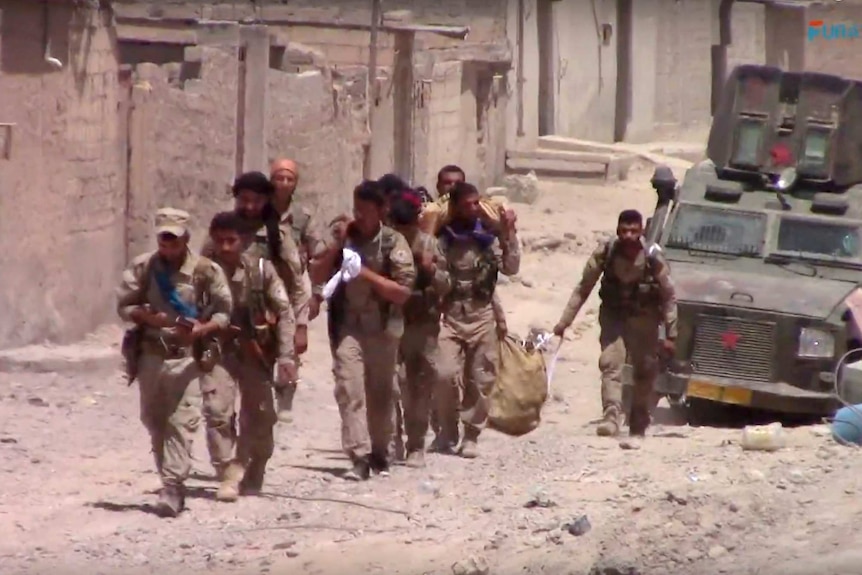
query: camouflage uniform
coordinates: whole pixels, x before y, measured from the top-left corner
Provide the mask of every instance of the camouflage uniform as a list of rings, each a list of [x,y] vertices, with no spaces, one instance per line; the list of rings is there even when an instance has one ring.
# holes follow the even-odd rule
[[[518,272],[520,265],[520,248],[515,234],[501,240],[495,238],[489,247],[484,248],[474,239],[450,240],[445,230],[438,237],[451,279],[451,290],[443,302],[443,315],[439,340],[438,384],[435,390],[435,398],[442,435],[447,438],[457,434],[457,430],[448,429],[452,411],[458,410],[459,386],[463,392],[461,419],[464,424],[464,439],[461,450],[464,457],[475,457],[477,440],[488,416],[487,396],[496,379],[499,340],[496,331],[496,320],[493,298],[498,272],[513,276]]]
[[[301,273],[306,273],[309,261],[325,249],[326,243],[320,233],[320,229],[316,220],[308,210],[291,201],[290,207],[282,214],[280,222],[283,228],[290,231],[295,244],[299,249],[301,269]]]
[[[228,372],[238,383],[241,397],[239,422],[240,428],[235,460],[229,469],[217,495],[220,500],[235,500],[240,493],[257,493],[261,488],[266,465],[274,450],[273,428],[277,420],[272,391],[274,363],[295,365],[294,341],[295,323],[293,312],[284,285],[271,262],[244,254],[239,266],[228,280],[234,301],[231,323],[240,333],[223,346],[224,353],[223,362]],[[267,319],[276,318],[275,329]]]
[[[247,254],[256,259],[261,257],[272,262],[287,291],[288,296],[292,305],[296,328],[308,325],[310,292],[305,280],[302,252],[297,246],[292,229],[282,222],[279,226],[281,241],[280,262],[273,261],[269,251],[266,228],[256,225],[251,229],[245,231],[240,235]],[[287,396],[285,403],[287,408],[291,403],[295,387],[282,385],[281,381],[275,388],[277,395]],[[207,257],[212,257],[214,250],[211,242],[208,238],[202,251]],[[282,414],[281,418],[288,419],[287,414]]]
[[[281,251],[280,255],[283,263],[272,262],[286,289],[293,308],[296,325],[307,325],[308,319],[308,311],[309,291],[303,280],[303,265],[300,251],[294,240],[292,231],[280,225],[281,237]],[[265,228],[255,224],[252,229],[245,230],[241,235],[243,245],[247,254],[256,259],[262,257],[271,261]],[[213,259],[215,251],[211,239],[207,238],[201,251],[204,256]]]
[[[431,397],[436,364],[441,312],[440,307],[441,298],[447,294],[450,284],[444,257],[435,238],[417,228],[412,235],[407,237],[414,255],[414,262],[417,272],[417,280],[410,298],[404,305],[405,330],[400,343],[400,360],[403,366],[403,376],[400,380],[400,393],[403,404],[403,422],[407,437],[406,451],[408,465],[421,467],[431,408]],[[420,267],[422,254],[434,254],[437,258],[436,271],[432,276]]]
[[[342,446],[355,465],[386,456],[392,435],[392,416],[393,386],[399,342],[404,330],[401,310],[376,294],[369,283],[358,278],[339,286],[329,303],[329,329],[335,382],[335,395],[342,421]],[[348,239],[345,246],[357,251],[368,268],[402,285],[412,287],[416,274],[410,247],[403,235],[384,225],[375,238],[361,243]]]
[[[598,246],[586,263],[580,283],[576,286],[557,326],[565,329],[571,324],[601,276],[599,321],[601,353],[598,365],[602,373],[602,400],[604,419],[597,429],[599,435],[610,436],[618,434],[622,409],[622,369],[628,354],[633,368],[634,385],[629,425],[631,435],[643,435],[649,424],[654,381],[657,375],[659,346],[658,331],[660,322],[664,321],[668,339],[675,339],[677,334],[677,311],[674,287],[671,280],[669,266],[659,249],[648,250],[645,245],[634,260],[628,260],[616,248],[618,241],[614,238]]]
[[[137,377],[140,396],[140,417],[150,435],[156,466],[166,490],[162,492],[178,499],[182,508],[182,487],[191,470],[192,441],[200,423],[201,405],[205,419],[207,443],[213,463],[218,466],[226,465],[232,457],[235,436],[234,421],[235,389],[229,377],[218,366],[206,365],[190,346],[177,341],[174,328],[142,327],[140,342],[137,351]],[[184,304],[202,309],[202,318],[208,315],[223,328],[228,326],[233,299],[223,271],[211,261],[189,251],[179,270],[170,271],[154,251],[135,258],[124,272],[117,293],[117,309],[121,320],[131,321],[131,313],[138,307],[149,305],[154,313],[165,313],[171,321],[181,316],[162,294],[156,277],[164,273]],[[183,228],[190,217],[178,210],[164,209],[157,214],[157,222]]]

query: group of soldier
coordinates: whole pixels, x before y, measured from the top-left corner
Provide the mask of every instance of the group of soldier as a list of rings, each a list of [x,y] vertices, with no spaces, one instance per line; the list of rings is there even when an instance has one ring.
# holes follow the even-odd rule
[[[489,413],[488,398],[497,376],[499,340],[507,334],[506,322],[495,288],[499,274],[516,275],[521,265],[515,213],[504,206],[490,219],[480,204],[481,195],[457,166],[445,166],[438,175],[436,195],[449,203],[446,219],[434,234],[419,226],[424,203],[435,200],[391,174],[359,184],[353,192],[353,211],[319,227],[310,212],[293,199],[300,173],[292,160],[276,160],[268,176],[259,172],[242,173],[233,183],[234,210],[214,215],[201,253],[190,250],[190,214],[174,208],[162,208],[154,214],[158,250],[136,257],[125,271],[118,292],[118,315],[133,325],[122,342],[129,378],[139,386],[141,419],[148,431],[162,485],[156,511],[170,518],[184,510],[184,483],[191,471],[191,442],[203,419],[210,458],[220,480],[216,498],[224,502],[261,491],[267,464],[273,453],[275,422],[288,418],[299,377],[300,358],[308,347],[308,326],[326,301],[336,400],[340,412],[342,448],[352,462],[344,477],[355,481],[388,474],[393,458],[413,467],[423,467],[429,424],[437,435],[428,449],[474,459]],[[554,331],[561,338],[602,274],[602,398],[605,414],[597,433],[616,436],[622,424],[621,372],[627,350],[634,368],[635,391],[630,420],[631,444],[646,431],[659,350],[658,325],[665,322],[664,348],[673,349],[676,307],[667,264],[660,252],[644,246],[641,214],[627,209],[620,215],[617,240],[597,248]]]

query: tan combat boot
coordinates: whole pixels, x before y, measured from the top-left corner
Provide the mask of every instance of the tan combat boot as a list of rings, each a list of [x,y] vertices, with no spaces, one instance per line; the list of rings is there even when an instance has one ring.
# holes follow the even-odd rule
[[[245,474],[240,485],[240,491],[242,495],[259,495],[262,490],[264,482],[267,460],[252,459],[246,469]]]
[[[163,518],[173,518],[178,516],[185,508],[185,493],[183,485],[165,485],[160,492],[158,500],[155,509],[157,515]]]
[[[239,498],[240,492],[240,484],[243,479],[244,473],[242,466],[234,462],[224,467],[221,475],[220,482],[216,495],[216,500],[223,502],[234,502]]]
[[[480,433],[472,428],[465,429],[464,436],[459,452],[460,456],[467,459],[473,459],[479,457],[477,440]]]
[[[646,436],[639,434],[631,434],[626,438],[622,439],[619,444],[621,449],[628,450],[640,450],[643,442]]]
[[[418,449],[416,450],[412,450],[408,452],[405,465],[411,468],[425,468],[424,449]]]
[[[610,407],[605,410],[602,421],[597,427],[596,431],[598,436],[605,437],[615,437],[619,434],[620,424],[619,410],[614,407]]]
[[[280,422],[286,423],[290,423],[293,419],[291,414],[293,401],[296,390],[296,385],[287,385],[282,387],[277,387],[275,391],[277,407],[277,417]]]

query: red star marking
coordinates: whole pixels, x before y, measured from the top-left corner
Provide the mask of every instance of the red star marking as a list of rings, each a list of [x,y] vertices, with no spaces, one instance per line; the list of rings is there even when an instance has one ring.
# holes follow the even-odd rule
[[[782,167],[791,166],[793,163],[793,155],[790,149],[784,143],[776,143],[770,151],[770,154],[773,166],[778,167]]]
[[[729,330],[721,334],[721,337],[724,348],[730,350],[735,350],[738,342],[741,338],[739,335]]]

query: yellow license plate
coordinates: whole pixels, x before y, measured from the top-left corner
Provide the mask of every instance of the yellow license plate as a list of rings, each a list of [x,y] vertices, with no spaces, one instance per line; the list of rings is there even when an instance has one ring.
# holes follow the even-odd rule
[[[690,380],[687,387],[686,395],[689,397],[704,399],[726,403],[747,406],[751,404],[752,396],[752,391],[748,389],[731,387],[725,387],[704,381],[694,380]]]
[[[691,397],[719,401],[722,394],[722,387],[706,382],[695,380],[690,380],[687,387],[686,396]]]

